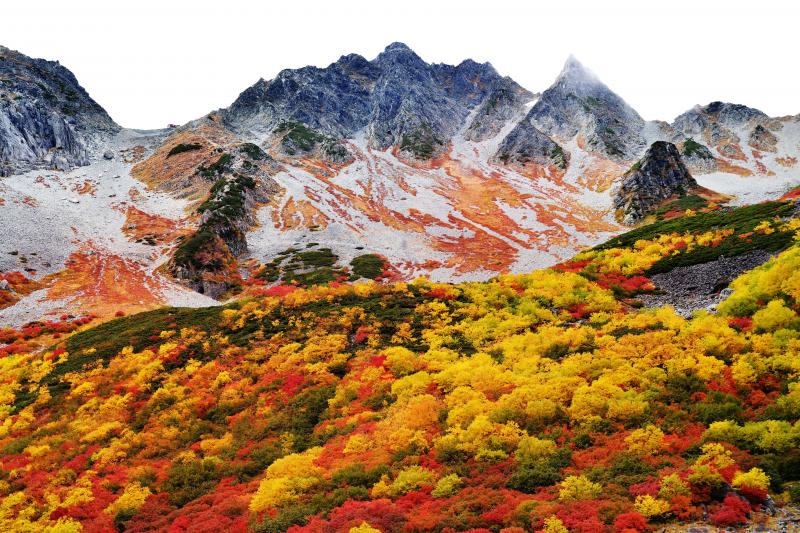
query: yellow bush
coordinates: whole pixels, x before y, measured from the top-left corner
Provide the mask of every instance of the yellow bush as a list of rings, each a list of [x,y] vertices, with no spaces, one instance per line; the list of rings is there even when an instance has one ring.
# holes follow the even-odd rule
[[[740,488],[744,487],[762,490],[768,490],[771,481],[764,471],[758,468],[753,468],[747,472],[738,472],[734,477],[732,484],[735,488]]]
[[[104,512],[114,517],[118,512],[134,512],[139,510],[151,492],[149,488],[141,486],[138,482],[134,482],[126,486],[122,494],[112,503],[104,509]]]
[[[665,448],[664,433],[656,426],[650,424],[645,427],[636,430],[626,437],[625,441],[628,446],[629,451],[638,455],[646,456],[656,454],[660,452]]]
[[[567,501],[590,500],[599,497],[602,492],[602,485],[591,481],[583,475],[579,476],[568,476],[561,482],[561,486],[559,492],[559,499],[562,501]]]
[[[394,480],[390,484],[388,476],[384,475],[380,481],[373,488],[372,493],[373,497],[381,497],[385,496],[396,497],[418,489],[424,486],[428,486],[433,485],[436,479],[436,475],[433,471],[417,465],[406,467],[401,471]]]
[[[670,511],[670,506],[669,502],[654,497],[650,495],[640,495],[636,497],[634,505],[635,510],[645,517],[650,518],[662,515]]]
[[[569,531],[563,523],[558,517],[554,516],[550,516],[544,520],[544,528],[542,529],[543,533],[569,533]]]
[[[431,494],[434,497],[447,497],[451,496],[457,492],[461,486],[462,482],[461,478],[456,474],[450,474],[443,477],[437,482],[435,487]]]
[[[757,328],[769,331],[775,330],[784,327],[797,318],[797,314],[791,309],[785,306],[782,300],[775,299],[769,302],[765,308],[758,311],[753,315],[753,323]]]
[[[250,509],[256,513],[264,510],[281,506],[298,500],[303,493],[321,481],[322,469],[314,464],[324,450],[320,447],[313,447],[301,453],[291,454],[276,460],[267,469],[265,478],[261,482],[250,503]]]

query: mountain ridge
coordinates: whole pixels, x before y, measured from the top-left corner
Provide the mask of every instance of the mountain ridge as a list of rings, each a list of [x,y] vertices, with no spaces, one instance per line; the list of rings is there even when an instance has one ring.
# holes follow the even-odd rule
[[[797,117],[770,118],[743,106],[719,103],[693,108],[670,123],[647,121],[574,57],[569,57],[550,88],[536,95],[486,64],[467,59],[455,65],[428,64],[404,44],[393,43],[371,60],[356,54],[344,55],[326,67],[286,69],[245,89],[231,105],[177,127],[152,132],[121,129],[86,100],[86,113],[73,118],[91,133],[68,160],[31,158],[7,165],[9,176],[0,186],[6,207],[0,221],[12,230],[6,255],[0,255],[0,272],[19,272],[28,282],[7,300],[22,303],[0,315],[22,321],[41,305],[56,311],[82,305],[89,297],[54,303],[60,282],[85,294],[114,294],[112,287],[75,272],[99,261],[128,262],[144,286],[128,292],[146,307],[178,300],[209,304],[206,293],[225,300],[262,284],[306,283],[354,276],[351,261],[382,264],[383,279],[412,279],[420,275],[443,281],[479,279],[552,265],[625,229],[615,217],[613,194],[626,172],[654,141],[672,142],[699,185],[738,205],[776,198],[797,182],[795,172],[800,131]],[[31,231],[40,226],[67,243],[62,253],[42,249],[42,240]],[[255,189],[242,188],[240,164],[262,166]],[[306,248],[320,248],[317,266],[295,258]],[[208,225],[208,205],[219,206],[217,223]],[[22,101],[34,102],[39,89],[33,85]],[[214,247],[196,246],[201,238]]]

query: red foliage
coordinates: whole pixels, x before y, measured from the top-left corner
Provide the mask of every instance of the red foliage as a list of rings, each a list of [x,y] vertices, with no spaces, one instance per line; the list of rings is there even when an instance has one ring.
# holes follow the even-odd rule
[[[629,513],[624,513],[617,516],[614,522],[614,527],[617,532],[630,531],[642,532],[647,530],[647,519],[638,512],[627,512]]]
[[[586,501],[576,502],[566,505],[559,510],[557,515],[570,532],[583,533],[604,533],[607,529],[601,522],[598,517],[598,510],[601,502],[595,500],[591,501]]]
[[[297,287],[293,285],[282,285],[277,285],[264,289],[258,289],[253,291],[253,295],[262,296],[283,297],[295,291]]]
[[[722,506],[712,517],[712,522],[716,525],[722,527],[733,526],[746,523],[750,511],[750,507],[747,502],[734,494],[728,494],[724,500]]]
[[[583,261],[571,261],[558,264],[552,267],[555,270],[566,272],[578,273],[582,271],[585,267],[591,263],[591,260],[585,260]]]
[[[644,276],[633,276],[629,277],[616,273],[606,273],[599,276],[596,281],[598,285],[606,289],[615,289],[629,295],[633,295],[638,293],[651,291],[655,288],[651,280]]]
[[[737,489],[739,494],[743,496],[752,504],[757,505],[762,503],[766,500],[768,495],[767,490],[753,487],[744,486]]]
[[[429,291],[426,295],[427,297],[432,298],[443,300],[453,300],[456,296],[455,292],[450,291],[446,288],[442,287],[435,287]]]
[[[368,337],[372,330],[367,326],[360,326],[357,330],[353,337],[353,344],[360,344],[367,340]]]
[[[289,528],[288,532],[298,533],[302,532],[313,533],[335,533],[341,531],[348,531],[350,527],[355,527],[366,521],[373,527],[385,531],[401,531],[405,520],[402,512],[388,499],[379,499],[371,501],[358,501],[348,500],[339,507],[331,511],[327,520],[319,517],[314,517],[304,526],[296,526]]]
[[[730,327],[739,331],[744,331],[746,332],[751,330],[753,326],[753,321],[751,317],[733,317],[729,319],[728,323]]]
[[[657,480],[651,480],[641,483],[632,485],[629,489],[629,493],[633,496],[646,495],[655,496],[658,494],[660,487],[660,482]]]
[[[303,374],[295,373],[290,373],[284,377],[282,386],[280,390],[289,396],[293,396],[299,389],[305,380],[305,376]]]

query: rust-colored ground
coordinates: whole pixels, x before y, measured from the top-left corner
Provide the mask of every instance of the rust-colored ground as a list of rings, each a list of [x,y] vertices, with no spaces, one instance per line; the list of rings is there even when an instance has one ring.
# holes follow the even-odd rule
[[[175,194],[192,202],[191,209],[206,198],[213,182],[196,175],[196,170],[201,164],[210,165],[221,156],[215,149],[236,141],[232,134],[212,121],[208,121],[195,128],[185,130],[174,133],[149,157],[133,166],[131,174],[151,188]],[[201,145],[200,149],[192,150],[169,156],[170,151],[180,143]]]
[[[178,237],[187,235],[191,233],[192,229],[186,226],[186,219],[175,220],[145,212],[133,206],[128,206],[125,210],[126,219],[123,228],[123,232],[130,240],[135,241],[145,239],[151,239],[155,242],[160,243],[173,243]]]
[[[99,316],[110,316],[119,310],[124,310],[128,314],[152,308],[166,303],[161,292],[164,280],[147,272],[143,266],[131,260],[122,258],[97,248],[88,243],[71,254],[62,271],[45,277],[41,284],[48,289],[47,296],[48,300],[71,299],[69,309],[85,314],[95,314]]]

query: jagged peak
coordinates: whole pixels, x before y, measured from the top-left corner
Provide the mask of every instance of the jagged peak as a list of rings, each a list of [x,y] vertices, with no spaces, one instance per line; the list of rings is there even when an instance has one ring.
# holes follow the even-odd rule
[[[400,42],[393,42],[384,48],[384,53],[387,53],[395,51],[403,51],[414,52],[411,48],[404,43]]]
[[[589,69],[582,64],[574,55],[570,54],[565,63],[556,81],[589,82],[597,84],[601,84],[599,78]]]
[[[428,64],[418,56],[411,48],[404,44],[399,42],[394,42],[387,46],[377,57],[374,62],[378,64],[397,64],[421,66]]]
[[[759,110],[745,105],[719,101],[715,101],[703,106],[696,106],[700,111],[711,114],[719,114],[732,111],[737,112],[742,112],[753,115],[762,115],[766,116],[766,114]]]

